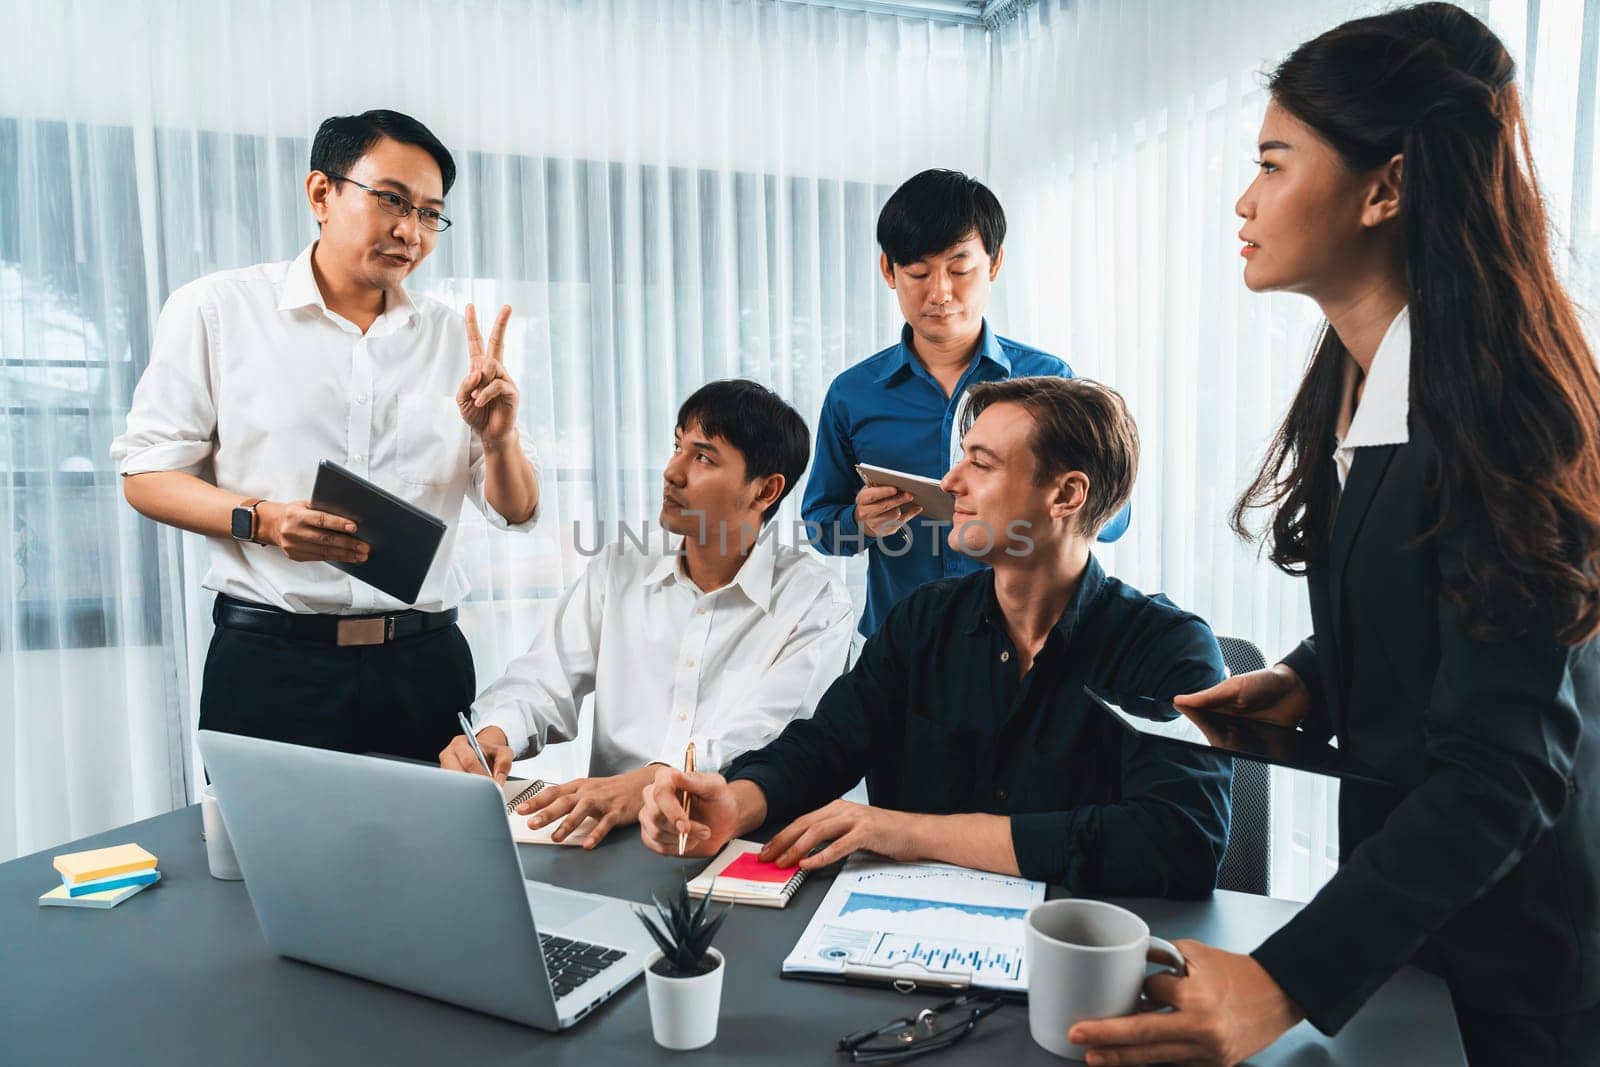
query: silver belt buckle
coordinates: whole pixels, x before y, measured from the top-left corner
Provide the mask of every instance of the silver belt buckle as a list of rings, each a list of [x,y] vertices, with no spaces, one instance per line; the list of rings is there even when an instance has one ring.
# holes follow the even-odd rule
[[[386,641],[386,617],[342,619],[337,624],[337,646],[358,646],[381,645]]]

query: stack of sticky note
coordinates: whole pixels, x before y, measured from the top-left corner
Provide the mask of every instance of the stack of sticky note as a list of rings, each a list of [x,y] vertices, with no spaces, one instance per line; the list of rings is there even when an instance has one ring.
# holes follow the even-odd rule
[[[761,861],[759,857],[763,845],[745,840],[729,841],[722,852],[701,874],[687,884],[688,892],[697,896],[709,894],[714,901],[780,908],[787,906],[807,874],[797,866],[781,867],[776,864]]]
[[[111,908],[158,881],[157,858],[136,844],[126,844],[53,857],[53,866],[61,875],[62,883],[39,898],[39,905],[102,908]]]

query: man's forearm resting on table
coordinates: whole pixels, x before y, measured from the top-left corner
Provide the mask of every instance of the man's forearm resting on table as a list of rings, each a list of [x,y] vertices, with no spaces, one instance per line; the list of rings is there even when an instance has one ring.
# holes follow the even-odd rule
[[[520,448],[519,431],[514,431],[501,441],[483,440],[486,479],[484,489],[485,499],[501,516],[514,525],[526,522],[535,514],[539,500],[539,486],[537,476],[532,464]]]
[[[905,815],[909,832],[905,845],[911,854],[907,859],[940,862],[1012,875],[1020,874],[1011,838],[1010,817],[985,814],[930,815],[911,813],[896,813]],[[739,806],[735,835],[743,835],[761,827],[769,815],[765,793],[759,785],[747,779],[738,779],[730,784]]]
[[[914,815],[912,822],[915,851],[918,859],[1011,875],[1020,874],[1012,839],[1010,816],[974,813],[947,815]]]

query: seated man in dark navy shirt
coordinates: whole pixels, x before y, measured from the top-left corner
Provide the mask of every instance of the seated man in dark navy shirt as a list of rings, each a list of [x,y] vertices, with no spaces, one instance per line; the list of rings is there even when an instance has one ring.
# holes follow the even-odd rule
[[[773,742],[732,762],[724,776],[661,769],[645,793],[640,832],[648,848],[677,856],[679,833],[688,833],[690,855],[711,856],[732,838],[766,825],[783,826],[763,850],[762,859],[815,870],[862,848],[894,859],[939,861],[1059,883],[1075,894],[1202,896],[1213,889],[1227,834],[1232,769],[1226,760],[1133,736],[1090,704],[1081,687],[1166,698],[1214,684],[1224,676],[1218,644],[1204,620],[1108,577],[1090,552],[1097,531],[1128,502],[1138,465],[1138,430],[1119,395],[1089,380],[1036,377],[974,386],[959,461],[942,482],[956,500],[949,546],[992,564],[988,570],[926,584],[894,608],[853,669],[828,688],[811,719],[793,721]],[[870,805],[837,799],[865,775]],[[693,796],[690,819],[678,799],[679,789]]]

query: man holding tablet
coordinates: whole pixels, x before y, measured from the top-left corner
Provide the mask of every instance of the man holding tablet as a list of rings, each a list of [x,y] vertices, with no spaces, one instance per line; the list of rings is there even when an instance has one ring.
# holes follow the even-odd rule
[[[518,392],[500,357],[509,309],[502,309],[485,351],[470,306],[467,323],[438,301],[409,295],[402,284],[450,226],[444,201],[456,174],[450,152],[419,121],[390,110],[326,119],[314,138],[305,192],[321,233],[295,260],[211,274],[173,292],[159,318],[150,363],[134,394],[126,431],[112,444],[129,504],[149,518],[209,537],[211,565],[203,584],[218,593],[201,697],[200,728],[328,748],[432,758],[455,732],[455,713],[469,705],[476,689],[471,654],[454,620],[468,583],[452,557],[457,515],[467,497],[500,529],[530,530],[540,495],[532,451],[517,429]],[[414,603],[402,603],[330,565],[365,561],[369,552],[355,523],[311,508],[306,500],[322,460],[331,460],[445,522],[448,528]]]
[[[656,852],[676,856],[679,833],[688,833],[691,855],[706,856],[763,824],[778,828],[761,859],[815,870],[862,848],[894,859],[939,861],[1062,884],[1074,895],[1201,896],[1213,889],[1228,832],[1230,761],[1132,733],[1091,702],[1083,686],[1166,698],[1223,677],[1221,654],[1207,624],[1161,597],[1146,595],[1105,574],[1090,552],[1096,532],[1124,506],[1137,468],[1137,432],[1120,396],[1090,381],[1037,377],[977,385],[972,392],[962,459],[943,479],[956,504],[948,545],[991,567],[922,586],[893,609],[850,671],[826,692],[812,718],[791,723],[774,742],[735,761],[724,776],[659,769],[643,798],[641,837]],[[870,804],[836,800],[865,775]],[[681,789],[691,796],[688,816],[677,796]]]
[[[802,505],[815,548],[829,556],[869,552],[867,603],[858,627],[863,637],[873,634],[896,603],[927,581],[973,573],[982,561],[946,548],[949,521],[921,514],[909,492],[865,482],[855,467],[862,463],[935,480],[942,477],[957,457],[952,440],[968,388],[982,382],[1037,375],[1072,377],[1072,371],[1061,359],[996,335],[983,318],[991,287],[1001,268],[1007,219],[995,195],[977,180],[950,170],[927,170],[909,179],[886,201],[877,223],[881,273],[897,298],[906,323],[898,343],[845,370],[830,385],[818,423],[815,458]],[[1100,541],[1116,541],[1129,524],[1125,506],[1100,531]]]

